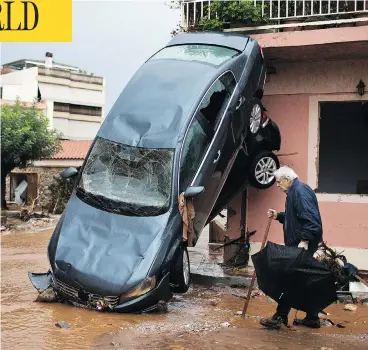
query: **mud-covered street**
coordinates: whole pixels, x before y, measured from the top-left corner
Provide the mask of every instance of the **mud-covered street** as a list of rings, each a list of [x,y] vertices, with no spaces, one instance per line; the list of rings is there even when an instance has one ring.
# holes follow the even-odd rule
[[[282,329],[278,332],[265,330],[258,324],[260,316],[270,316],[274,311],[275,303],[263,296],[255,296],[252,300],[248,311],[250,316],[244,320],[238,315],[244,303],[245,290],[218,285],[210,287],[193,286],[187,294],[175,297],[169,304],[167,314],[134,315],[102,313],[54,303],[50,304],[34,302],[37,296],[37,292],[28,280],[27,271],[42,272],[47,269],[46,249],[51,232],[46,231],[35,233],[13,233],[2,237],[2,284],[1,289],[2,321],[2,335],[1,340],[3,349],[104,349],[108,348],[117,349],[319,349],[324,348],[341,349],[366,349],[368,341],[368,307],[360,304],[355,312],[344,311],[342,304],[333,305],[327,309],[329,316],[324,316],[336,324],[343,322],[346,328],[339,328],[335,326],[324,326],[318,330],[308,330],[301,328]],[[60,321],[65,321],[71,328],[61,329],[54,325]]]

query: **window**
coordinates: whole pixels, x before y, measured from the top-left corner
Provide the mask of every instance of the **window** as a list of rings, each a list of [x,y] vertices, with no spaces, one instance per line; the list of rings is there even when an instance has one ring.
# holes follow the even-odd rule
[[[224,113],[232,93],[233,93],[236,83],[233,73],[227,72],[215,81],[205,95],[199,107],[196,115],[188,131],[183,147],[181,159],[181,164],[179,186],[180,193],[186,190],[193,179],[199,167],[205,153],[211,141],[211,137],[216,129],[219,122]]]
[[[97,116],[102,116],[102,107],[90,106],[82,105],[70,104],[66,103],[54,102],[54,111],[59,112],[63,112],[67,113],[80,115]]]
[[[83,200],[108,211],[137,216],[149,216],[162,214],[168,209],[171,196],[173,160],[174,150],[141,148],[133,147],[98,138],[92,149],[82,173],[77,189]]]
[[[368,102],[327,102],[320,105],[320,136],[319,153],[318,192],[337,194],[368,194],[368,140],[367,136],[368,132]]]
[[[188,131],[186,138],[184,142],[183,149],[181,157],[180,178],[179,185],[179,192],[182,193],[189,186],[195,175],[197,171],[204,154],[209,144],[209,140],[204,130],[197,120],[194,118],[192,123]]]
[[[177,46],[173,46],[167,47],[163,49],[154,55],[150,60],[163,59],[173,59],[185,61],[193,61],[207,63],[217,66],[222,64],[233,57],[237,56],[239,53],[238,51],[224,47],[207,45],[179,45]]]
[[[235,79],[232,73],[228,72],[223,75],[213,84],[204,97],[199,108],[198,114],[203,118],[204,117],[215,130],[217,123],[222,116],[225,110],[236,85]]]

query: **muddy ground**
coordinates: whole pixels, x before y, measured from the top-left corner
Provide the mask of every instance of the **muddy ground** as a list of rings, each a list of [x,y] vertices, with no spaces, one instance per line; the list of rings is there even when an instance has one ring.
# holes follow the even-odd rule
[[[352,312],[343,310],[344,304],[335,304],[327,309],[330,315],[325,316],[335,323],[344,322],[346,328],[339,328],[335,326],[325,326],[318,330],[311,330],[300,328],[283,329],[279,331],[264,330],[258,323],[261,316],[269,316],[274,312],[275,304],[265,296],[257,296],[252,299],[248,311],[250,316],[244,320],[238,314],[242,308],[246,291],[219,285],[208,288],[194,285],[186,295],[178,295],[169,303],[168,314],[134,315],[100,313],[66,305],[39,303],[34,302],[37,293],[28,280],[27,271],[44,272],[48,268],[46,249],[51,231],[35,233],[13,233],[2,237],[1,285],[2,329],[1,339],[2,349],[169,349],[316,349],[326,348],[337,349],[367,349],[368,339],[368,306],[358,305],[358,311]],[[61,320],[67,322],[71,328],[61,329],[54,325]],[[295,313],[291,313],[291,322]],[[299,312],[297,317],[304,316]]]

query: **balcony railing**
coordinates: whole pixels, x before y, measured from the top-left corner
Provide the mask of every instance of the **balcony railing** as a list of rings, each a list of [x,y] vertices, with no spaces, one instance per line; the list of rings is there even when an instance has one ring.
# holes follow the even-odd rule
[[[103,79],[104,78],[95,76],[78,73],[60,69],[54,68],[49,69],[44,67],[39,67],[38,70],[38,74],[44,76],[48,76],[58,78],[68,79],[75,82],[78,82],[90,84],[103,85]]]
[[[329,21],[334,21],[336,24],[345,22],[350,23],[355,22],[368,21],[368,17],[367,19],[358,16],[368,14],[368,1],[364,0],[350,0],[352,1],[339,0],[248,0],[256,7],[260,7],[262,18],[266,19],[267,25],[258,26],[259,28],[264,27],[280,28],[294,26],[286,22],[305,22],[312,26],[314,22]],[[183,0],[181,4],[181,24],[184,29],[188,29],[197,26],[203,18],[213,19],[218,18],[218,14],[211,9],[212,0]],[[252,25],[257,27],[257,24]]]

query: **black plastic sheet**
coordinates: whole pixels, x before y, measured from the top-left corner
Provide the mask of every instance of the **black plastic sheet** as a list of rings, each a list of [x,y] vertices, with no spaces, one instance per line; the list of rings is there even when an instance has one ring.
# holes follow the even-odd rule
[[[337,300],[336,288],[333,274],[329,269],[319,262],[308,252],[304,249],[279,245],[272,242],[268,242],[265,248],[251,257],[256,271],[258,286],[263,292],[277,302],[281,301],[295,309],[307,312],[315,310],[322,310]]]

